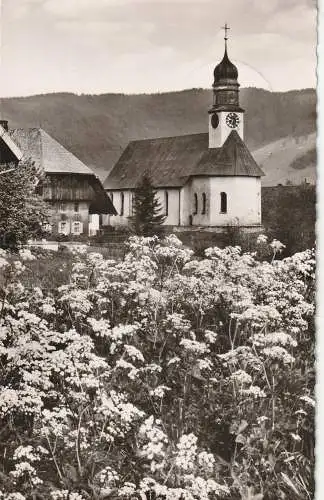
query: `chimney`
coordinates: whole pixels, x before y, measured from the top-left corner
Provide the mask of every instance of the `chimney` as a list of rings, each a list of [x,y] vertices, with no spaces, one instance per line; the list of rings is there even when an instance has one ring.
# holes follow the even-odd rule
[[[0,125],[6,130],[4,131],[8,131],[8,120],[0,120]]]

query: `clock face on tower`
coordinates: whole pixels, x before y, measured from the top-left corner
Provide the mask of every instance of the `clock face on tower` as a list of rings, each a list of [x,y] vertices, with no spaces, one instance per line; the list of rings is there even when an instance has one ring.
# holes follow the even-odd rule
[[[226,119],[226,123],[230,128],[234,128],[233,129],[238,127],[240,121],[239,117],[236,113],[232,112],[231,112],[227,114]]]
[[[214,129],[216,129],[218,126],[219,122],[219,118],[217,114],[218,113],[214,113],[213,115],[212,113],[211,120],[211,124]]]

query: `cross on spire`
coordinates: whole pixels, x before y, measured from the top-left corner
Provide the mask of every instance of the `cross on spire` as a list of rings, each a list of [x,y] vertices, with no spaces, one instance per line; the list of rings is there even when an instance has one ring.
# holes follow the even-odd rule
[[[227,32],[230,28],[228,27],[227,23],[224,24],[226,25],[221,28],[224,29],[225,34],[224,38],[225,42],[225,53],[227,50],[227,41],[228,39]]]
[[[224,24],[226,25],[221,28],[224,29],[225,35],[224,40],[227,41],[228,39],[227,35],[227,31],[231,29],[228,27],[227,23]]]

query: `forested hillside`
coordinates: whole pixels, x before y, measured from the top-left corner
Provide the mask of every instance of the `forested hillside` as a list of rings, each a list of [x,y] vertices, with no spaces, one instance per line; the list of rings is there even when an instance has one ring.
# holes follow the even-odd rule
[[[254,158],[263,170],[265,174],[262,180],[263,186],[274,186],[280,184],[287,185],[298,185],[307,182],[315,185],[316,177],[316,165],[317,161],[316,146],[316,132],[302,136],[287,136],[267,144],[253,151]]]
[[[212,101],[211,90],[192,89],[179,92],[156,94],[131,95],[115,94],[89,95],[77,95],[69,93],[61,93],[2,99],[2,114],[4,119],[9,119],[9,127],[42,127],[55,138],[96,171],[101,178],[105,178],[124,148],[130,140],[136,139],[204,132],[207,132],[207,111]],[[249,88],[241,90],[241,104],[246,109],[245,120],[245,135],[248,146],[253,150],[284,137],[295,137],[305,136],[314,132],[316,124],[316,93],[314,89],[276,93],[261,89]]]

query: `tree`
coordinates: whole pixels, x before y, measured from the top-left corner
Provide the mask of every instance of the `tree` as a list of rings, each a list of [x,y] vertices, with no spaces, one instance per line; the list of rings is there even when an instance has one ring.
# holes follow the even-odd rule
[[[132,227],[136,234],[145,236],[149,236],[159,232],[159,228],[163,223],[166,217],[166,216],[161,213],[162,209],[161,205],[157,197],[157,193],[154,188],[150,176],[145,173],[135,188],[133,203],[133,216],[130,217],[130,222]]]
[[[302,251],[308,248],[312,248],[315,244],[316,202],[316,189],[314,185],[302,184],[298,186],[288,187],[279,187],[274,193],[273,199],[269,200],[272,206],[268,212],[267,205],[264,210],[264,224],[269,230],[271,237],[280,240],[286,247],[283,256],[283,258],[296,252]]]
[[[39,177],[33,164],[29,162],[21,162],[18,166],[6,165],[0,166],[0,247],[16,249],[21,244],[25,244],[28,239],[42,234],[42,225],[48,221],[49,211],[46,204],[41,197],[36,194],[35,189],[39,181]]]

